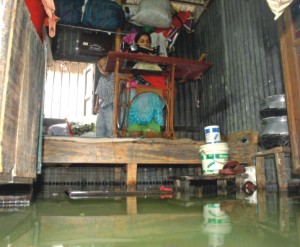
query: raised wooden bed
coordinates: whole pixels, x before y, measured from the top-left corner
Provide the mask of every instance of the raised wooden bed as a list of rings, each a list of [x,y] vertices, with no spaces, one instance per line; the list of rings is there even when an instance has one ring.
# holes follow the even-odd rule
[[[43,154],[42,161],[43,165],[48,166],[67,163],[72,164],[112,164],[110,165],[124,164],[127,170],[126,177],[127,190],[135,190],[137,179],[137,165],[148,164],[161,166],[168,165],[194,165],[201,168],[201,162],[198,151],[200,146],[205,143],[186,139],[169,140],[161,138],[145,139],[117,138],[93,138],[59,137],[44,137],[43,144]],[[230,150],[230,156],[231,160],[237,160],[241,163],[247,163],[252,165],[252,154],[257,152],[257,144],[253,143],[234,142],[228,142]],[[120,173],[119,168],[116,168],[116,174]]]

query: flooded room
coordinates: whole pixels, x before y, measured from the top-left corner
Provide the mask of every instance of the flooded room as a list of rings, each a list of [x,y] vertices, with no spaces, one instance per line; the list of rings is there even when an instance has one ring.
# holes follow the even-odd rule
[[[0,247],[94,247],[98,246],[121,247],[147,246],[168,247],[295,247],[300,246],[300,117],[300,0],[80,0],[10,0],[1,3],[0,60],[0,239]]]

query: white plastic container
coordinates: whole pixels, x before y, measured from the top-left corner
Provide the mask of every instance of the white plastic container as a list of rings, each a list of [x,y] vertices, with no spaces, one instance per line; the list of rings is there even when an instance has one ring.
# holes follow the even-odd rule
[[[211,144],[201,145],[199,149],[199,154],[202,161],[202,169],[203,175],[207,175],[218,174],[219,172],[223,167],[225,163],[229,161],[229,148],[227,143],[213,143],[215,144]]]
[[[218,125],[213,125],[211,126],[206,126],[204,129],[205,135],[205,139],[207,144],[220,143],[221,141],[220,133],[220,129]]]

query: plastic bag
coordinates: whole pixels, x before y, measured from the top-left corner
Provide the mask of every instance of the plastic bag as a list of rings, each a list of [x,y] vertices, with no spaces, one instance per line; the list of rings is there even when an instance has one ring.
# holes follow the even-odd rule
[[[171,6],[169,0],[142,0],[139,6],[139,9],[136,15],[133,16],[129,21],[137,25],[144,26],[149,26],[159,28],[168,28],[170,27],[172,23],[172,19]]]

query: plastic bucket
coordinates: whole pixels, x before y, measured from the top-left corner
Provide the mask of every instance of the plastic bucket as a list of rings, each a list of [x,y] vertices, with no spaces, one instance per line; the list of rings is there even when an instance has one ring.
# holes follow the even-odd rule
[[[206,143],[209,144],[216,143],[220,143],[221,141],[220,133],[220,129],[218,125],[214,125],[210,126],[207,126],[204,128],[205,136]]]
[[[218,174],[220,169],[222,169],[224,165],[229,159],[229,148],[227,144],[228,143],[215,143],[213,144],[208,144],[200,146],[199,150],[199,154],[202,161],[202,169],[203,175],[205,175]]]

